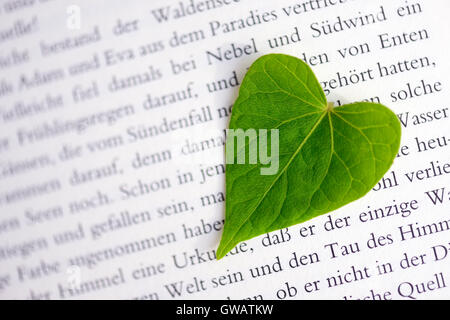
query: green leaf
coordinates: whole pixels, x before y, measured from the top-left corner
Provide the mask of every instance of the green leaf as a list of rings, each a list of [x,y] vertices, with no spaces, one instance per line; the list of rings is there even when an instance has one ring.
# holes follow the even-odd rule
[[[270,54],[258,58],[249,69],[240,88],[239,96],[233,107],[229,129],[256,129],[258,141],[262,141],[260,129],[278,129],[279,143],[278,170],[273,175],[262,175],[261,169],[269,165],[260,163],[238,164],[238,156],[249,155],[251,143],[255,143],[255,137],[245,140],[245,149],[237,147],[233,137],[227,137],[226,153],[233,155],[234,164],[227,160],[226,169],[226,211],[224,231],[217,252],[217,258],[221,259],[240,242],[262,234],[297,224],[334,210],[362,197],[372,189],[392,165],[400,147],[401,127],[398,118],[391,110],[381,104],[362,102],[335,107],[327,103],[323,90],[309,66],[297,58],[279,54]],[[276,152],[268,138],[269,154]]]

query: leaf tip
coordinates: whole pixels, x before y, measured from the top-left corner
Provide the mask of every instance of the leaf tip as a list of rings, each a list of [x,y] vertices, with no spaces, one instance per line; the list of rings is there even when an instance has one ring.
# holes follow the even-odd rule
[[[217,261],[221,260],[224,256],[225,258],[226,253],[222,248],[221,250],[220,244],[216,252],[216,257]]]
[[[224,257],[233,249],[236,244],[236,243],[231,242],[229,241],[225,241],[223,237],[222,238],[216,251],[216,258],[217,260],[221,260]]]

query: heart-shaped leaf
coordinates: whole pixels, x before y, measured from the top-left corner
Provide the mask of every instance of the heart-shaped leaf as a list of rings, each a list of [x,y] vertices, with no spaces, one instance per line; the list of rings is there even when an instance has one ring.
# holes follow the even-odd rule
[[[240,242],[268,232],[291,226],[332,211],[360,198],[370,191],[389,169],[399,150],[401,133],[400,123],[396,115],[389,109],[381,104],[362,102],[335,107],[327,103],[323,90],[309,66],[295,57],[279,54],[270,54],[258,58],[249,69],[240,88],[239,96],[233,107],[226,147],[227,158],[226,171],[226,211],[224,231],[217,252],[218,260],[223,257]],[[255,148],[259,148],[259,161],[255,161]]]

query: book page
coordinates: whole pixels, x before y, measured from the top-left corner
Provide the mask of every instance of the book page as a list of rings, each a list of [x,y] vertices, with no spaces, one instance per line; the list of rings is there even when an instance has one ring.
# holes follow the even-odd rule
[[[449,27],[447,0],[395,0],[301,0],[251,1],[247,0],[109,1],[1,0],[0,13],[0,299],[247,299],[251,300],[326,299],[360,299],[379,300],[402,299],[444,299],[450,296],[450,232],[450,132],[448,38]],[[216,261],[216,250],[224,227],[225,193],[224,134],[246,69],[262,54],[283,53],[298,57],[311,65],[330,102],[340,105],[357,101],[379,102],[389,107],[398,115],[402,126],[401,149],[390,170],[368,195],[329,214],[240,243],[224,259]]]

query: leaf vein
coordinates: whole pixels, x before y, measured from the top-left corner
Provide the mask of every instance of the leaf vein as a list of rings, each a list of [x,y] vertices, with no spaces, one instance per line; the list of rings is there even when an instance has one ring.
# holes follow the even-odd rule
[[[313,97],[319,104],[321,107],[324,102],[319,100],[311,91],[307,85],[294,73],[282,63],[277,59],[274,58],[273,60],[275,61],[279,64],[290,74],[302,84],[305,88]],[[265,67],[264,65],[264,70],[266,70]],[[309,72],[305,73],[308,74],[308,73]]]
[[[320,123],[327,113],[328,112],[324,112],[322,116],[317,120],[308,134],[303,140],[295,152],[281,171],[276,177],[264,193],[260,198],[252,210],[250,210],[246,217],[242,222],[238,229],[229,239],[225,244],[223,248],[227,248],[236,234],[240,232],[240,231],[247,221],[248,221],[255,211],[266,197],[267,193],[272,189],[274,185],[285,171],[286,171],[290,164],[300,151],[311,136]]]
[[[275,80],[268,72],[264,65],[264,72],[280,91],[292,97],[297,99],[297,100],[301,101],[306,104],[323,111],[323,108],[320,106],[313,104],[312,103],[305,100],[296,95],[294,95],[291,93],[285,90],[281,87],[279,85]]]

